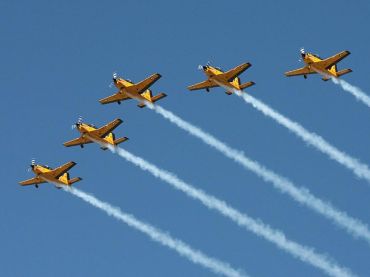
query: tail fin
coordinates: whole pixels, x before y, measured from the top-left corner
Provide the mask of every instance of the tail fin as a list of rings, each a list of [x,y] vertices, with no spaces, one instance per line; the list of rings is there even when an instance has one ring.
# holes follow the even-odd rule
[[[254,85],[256,84],[252,81],[245,83],[240,85],[240,89],[243,90],[243,89]]]
[[[60,181],[64,183],[64,184],[68,184],[69,180],[69,173],[67,172],[65,173],[58,178],[59,180]]]
[[[74,177],[76,178],[73,178],[68,181],[68,185],[70,186],[75,183],[82,180],[82,178],[78,177]]]
[[[61,176],[60,175],[59,180],[65,184],[65,185],[69,186],[76,182],[77,182],[83,179],[79,177],[77,177],[70,179],[69,177],[69,173],[67,172],[65,173]]]
[[[104,137],[104,139],[108,141],[109,143],[113,144],[115,139],[115,137],[113,133],[111,131],[109,134]]]
[[[152,93],[150,89],[148,89],[142,93],[141,96],[143,96],[147,101],[151,101],[152,97]]]
[[[340,77],[341,76],[349,73],[353,71],[350,69],[345,69],[337,72],[338,77]]]
[[[150,91],[150,94],[151,98],[148,101],[152,103],[154,103],[159,100],[167,96],[165,93],[161,93],[153,97],[151,95],[152,95]],[[137,106],[140,108],[144,108],[146,105],[143,103],[139,103]],[[143,94],[141,95],[147,99],[147,97]],[[149,91],[151,90],[147,90]]]

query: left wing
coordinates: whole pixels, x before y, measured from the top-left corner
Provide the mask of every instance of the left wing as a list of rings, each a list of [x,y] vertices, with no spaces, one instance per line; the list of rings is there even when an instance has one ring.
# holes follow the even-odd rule
[[[62,175],[68,171],[74,166],[76,165],[76,163],[72,161],[71,161],[59,167],[54,169],[49,172],[43,174],[50,175],[54,178],[58,178]]]
[[[252,65],[249,63],[244,63],[224,73],[220,74],[220,78],[221,76],[223,77],[228,81],[232,81],[234,78],[238,76],[250,67]]]
[[[336,64],[349,55],[351,53],[348,51],[343,51],[333,56],[316,63],[314,64],[318,67],[321,67],[327,69]]]
[[[289,77],[291,76],[304,75],[308,74],[312,74],[316,73],[316,72],[312,70],[307,67],[302,67],[304,68],[301,68],[294,70],[286,72],[285,71],[285,75]]]
[[[65,142],[63,145],[67,147],[73,146],[86,144],[91,143],[93,142],[89,139],[85,137],[81,137]]]
[[[108,103],[124,101],[128,99],[130,99],[131,98],[127,96],[120,93],[117,93],[115,94],[99,100],[99,102],[102,104],[108,104]]]
[[[43,183],[47,182],[38,177],[35,177],[24,181],[19,182],[20,185],[25,186],[30,185],[34,185],[42,183]]]
[[[91,131],[90,134],[93,135],[100,137],[104,137],[112,131],[117,127],[123,122],[121,119],[115,119],[113,121],[98,129]]]
[[[161,75],[157,73],[155,74],[154,74],[142,81],[134,85],[133,85],[135,90],[140,94],[141,93],[148,89],[148,88],[158,80],[161,78]]]
[[[210,88],[215,87],[216,87],[220,86],[215,83],[210,81],[211,80],[208,80],[189,86],[188,87],[189,90],[197,90]]]

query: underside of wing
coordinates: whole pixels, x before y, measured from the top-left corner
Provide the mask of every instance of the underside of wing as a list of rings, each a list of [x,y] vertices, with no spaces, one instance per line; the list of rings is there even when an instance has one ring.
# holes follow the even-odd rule
[[[316,63],[315,64],[316,67],[324,69],[327,69],[336,64],[349,55],[351,53],[348,51],[343,51],[333,56]]]
[[[100,137],[104,137],[111,132],[124,121],[120,120],[122,119],[116,119],[102,127],[91,132],[92,135],[95,135]]]
[[[121,93],[117,93],[115,94],[99,100],[99,102],[102,104],[106,104],[116,102],[124,101],[131,98]]]
[[[211,80],[208,80],[189,86],[188,87],[189,90],[197,90],[210,88],[214,87],[218,87],[219,86],[215,83],[210,81]]]
[[[252,65],[249,63],[244,63],[222,74],[220,74],[220,78],[221,76],[226,79],[224,80],[231,81],[236,77],[238,76],[250,67]]]
[[[75,146],[77,145],[81,145],[91,143],[93,142],[89,139],[84,137],[80,137],[75,139],[74,139],[64,143],[63,145],[67,147]]]
[[[46,174],[50,175],[55,178],[59,178],[62,175],[68,171],[74,166],[76,165],[76,163],[72,161],[71,161],[59,167],[54,169],[49,172],[45,173]]]
[[[150,76],[144,80],[134,85],[133,84],[133,88],[137,91],[136,92],[140,94],[141,93],[148,89],[148,88],[158,80],[161,78],[161,75],[157,73]]]
[[[290,76],[292,76],[303,75],[316,73],[316,72],[312,70],[307,67],[303,67],[303,68],[298,69],[286,72],[285,75],[289,77]]]
[[[34,185],[42,183],[45,183],[45,181],[38,177],[36,177],[20,182],[19,183],[20,185],[25,186],[30,185]]]

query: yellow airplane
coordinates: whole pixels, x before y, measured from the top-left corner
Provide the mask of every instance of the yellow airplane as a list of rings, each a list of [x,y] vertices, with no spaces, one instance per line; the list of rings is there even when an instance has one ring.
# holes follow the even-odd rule
[[[86,144],[94,142],[100,143],[104,145],[108,144],[114,146],[115,146],[129,139],[126,137],[115,139],[115,135],[112,131],[122,123],[122,119],[116,119],[102,127],[98,128],[93,125],[88,124],[82,122],[81,116],[76,123],[71,127],[73,128],[75,127],[81,133],[80,137],[64,143],[64,146],[68,147],[80,145],[81,149]],[[105,150],[108,148],[102,145],[101,149]]]
[[[238,66],[224,73],[220,68],[211,66],[207,62],[207,65],[199,65],[198,69],[203,70],[206,75],[208,79],[205,81],[189,86],[188,87],[189,90],[196,90],[205,89],[208,93],[210,90],[210,88],[222,86],[229,87],[232,89],[240,90],[240,91],[255,84],[254,82],[248,82],[240,85],[240,79],[241,78],[237,77],[252,65],[249,63],[245,63]],[[231,90],[226,92],[226,94],[230,95],[234,92]]]
[[[310,53],[305,53],[305,50],[303,48],[300,50],[302,59],[305,64],[305,66],[301,68],[295,70],[289,71],[284,74],[287,76],[292,76],[303,75],[306,80],[308,74],[313,74],[318,73],[324,76],[323,77],[322,80],[326,81],[330,79],[331,76],[337,78],[345,74],[352,72],[352,69],[345,69],[337,72],[337,63],[339,62],[351,53],[348,51],[343,51],[330,57],[326,59],[322,59],[318,56]]]
[[[60,188],[63,186],[70,186],[74,183],[83,180],[79,177],[77,177],[70,179],[68,171],[77,164],[72,161],[65,164],[57,168],[53,169],[47,166],[35,164],[35,160],[32,160],[31,165],[31,169],[36,175],[36,177],[18,183],[23,186],[34,185],[37,189],[39,186],[39,184],[48,182],[55,184],[56,188]]]
[[[98,101],[102,104],[106,104],[114,102],[121,104],[121,101],[124,101],[128,99],[136,99],[141,102],[137,106],[141,108],[145,107],[145,102],[153,103],[167,96],[165,93],[161,93],[153,97],[152,93],[149,87],[153,84],[159,79],[161,78],[161,75],[157,73],[150,76],[144,80],[138,83],[134,84],[132,81],[121,78],[115,73],[113,75],[113,84],[120,90],[116,94],[109,96]]]

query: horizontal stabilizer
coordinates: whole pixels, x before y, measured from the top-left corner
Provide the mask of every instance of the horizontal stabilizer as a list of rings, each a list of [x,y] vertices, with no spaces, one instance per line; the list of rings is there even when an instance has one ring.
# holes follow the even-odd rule
[[[165,93],[161,93],[153,97],[152,97],[151,101],[152,99],[152,103],[153,103],[167,96]]]
[[[119,138],[115,140],[114,139],[114,144],[117,145],[123,142],[128,140],[128,138],[126,137],[121,137],[123,138]]]
[[[353,71],[350,69],[345,69],[337,72],[338,77],[340,77],[341,76],[349,73]]]
[[[254,85],[256,84],[252,81],[245,83],[240,85],[240,89],[243,90],[243,89]]]
[[[154,103],[159,100],[167,96],[165,93],[161,93],[151,98],[152,99],[148,102]],[[146,106],[145,103],[139,103],[137,106],[140,108],[144,108]]]
[[[82,178],[78,177],[77,177],[70,179],[68,182],[68,184],[69,186],[77,182],[82,180]]]

